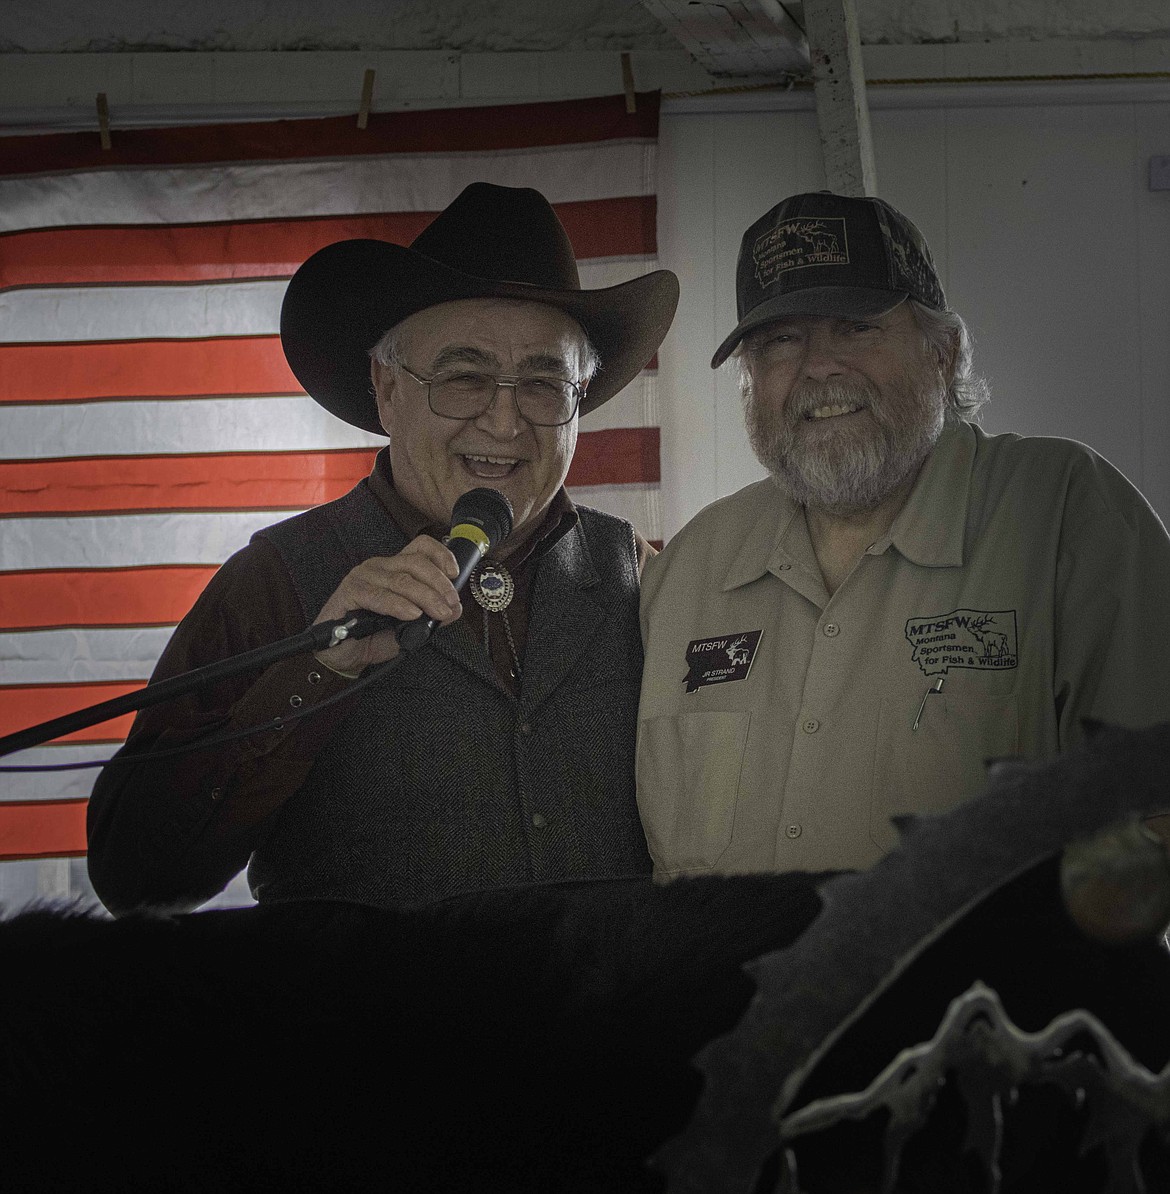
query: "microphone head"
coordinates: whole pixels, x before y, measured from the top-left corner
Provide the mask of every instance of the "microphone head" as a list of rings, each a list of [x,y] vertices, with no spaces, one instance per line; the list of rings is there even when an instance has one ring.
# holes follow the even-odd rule
[[[469,523],[481,528],[493,547],[502,543],[511,532],[513,524],[513,511],[510,503],[504,494],[492,488],[480,487],[466,492],[457,499],[452,513],[451,524]]]

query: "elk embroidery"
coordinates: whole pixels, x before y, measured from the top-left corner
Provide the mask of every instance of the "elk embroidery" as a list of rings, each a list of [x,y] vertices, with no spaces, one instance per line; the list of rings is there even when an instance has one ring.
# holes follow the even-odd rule
[[[738,665],[745,664],[749,661],[750,654],[746,644],[746,636],[741,636],[736,639],[727,647],[726,652],[728,658],[732,665]]]
[[[995,624],[995,618],[989,615],[985,615],[971,622],[969,629],[972,634],[983,646],[983,659],[1000,658],[1010,655],[1009,637],[1001,631],[986,629]]]

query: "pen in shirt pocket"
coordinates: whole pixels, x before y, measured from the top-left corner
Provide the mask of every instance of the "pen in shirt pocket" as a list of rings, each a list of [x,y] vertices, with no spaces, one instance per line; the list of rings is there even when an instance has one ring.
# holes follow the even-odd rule
[[[912,725],[912,731],[917,731],[919,727],[929,696],[941,693],[944,683],[944,677],[939,677],[929,689],[925,692]]]

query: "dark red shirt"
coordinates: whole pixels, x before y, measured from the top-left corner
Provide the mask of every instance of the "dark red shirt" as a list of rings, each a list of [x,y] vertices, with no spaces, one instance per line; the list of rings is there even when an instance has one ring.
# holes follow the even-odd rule
[[[162,874],[215,873],[218,886],[203,898],[210,898],[246,865],[263,824],[304,782],[332,730],[351,710],[343,699],[278,731],[269,729],[234,742],[144,764],[118,764],[104,769],[95,786],[88,819],[91,875],[99,869],[115,876],[121,858],[138,855],[130,873],[145,868]],[[219,569],[164,651],[152,679],[164,679],[304,631],[305,615],[276,550],[262,537],[235,554]],[[306,654],[281,661],[258,673],[237,675],[178,700],[139,712],[122,754],[163,750],[257,726],[316,706],[353,684]],[[518,656],[523,660],[532,580],[541,554],[578,521],[575,508],[562,488],[553,498],[540,525],[505,561],[517,588],[507,613]],[[367,483],[408,540],[424,532],[442,538],[448,528],[431,524],[393,486],[386,452],[381,452]],[[488,615],[490,654],[501,681],[514,692],[518,684],[500,614]],[[483,612],[466,589],[462,594],[463,618],[478,639],[483,640]],[[636,536],[640,568],[655,549]]]

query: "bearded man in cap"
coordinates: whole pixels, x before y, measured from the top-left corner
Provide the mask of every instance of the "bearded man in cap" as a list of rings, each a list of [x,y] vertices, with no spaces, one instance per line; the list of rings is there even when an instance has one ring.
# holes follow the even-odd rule
[[[330,897],[389,907],[421,904],[461,892],[526,883],[647,873],[649,865],[633,793],[633,748],[641,656],[637,617],[639,573],[649,549],[627,522],[571,503],[563,487],[576,442],[578,418],[613,396],[646,366],[669,328],[679,293],[674,275],[662,270],[611,288],[582,291],[568,236],[539,192],[477,183],[467,188],[409,247],[371,240],[344,241],[319,250],[293,275],[282,307],[281,342],[296,376],[316,402],[353,425],[390,436],[369,477],[340,499],[260,532],[222,567],[173,637],[154,674],[159,680],[363,610],[405,621],[425,616],[440,624],[429,643],[345,700],[346,688],[400,652],[391,629],[216,684],[187,699],[141,712],[123,750],[127,756],[208,742],[192,754],[109,767],[96,785],[89,807],[89,869],[96,892],[115,914],[141,906],[189,910],[218,893],[246,865],[258,901]],[[512,530],[472,575],[469,595],[455,590],[456,559],[443,543],[457,498],[478,486],[496,489],[512,504]],[[318,708],[278,729],[223,742],[234,733]]]
[[[1005,756],[1050,757],[1079,740],[1085,718],[1139,728],[1170,719],[1170,637],[1165,632],[1170,540],[1145,500],[1116,469],[1089,449],[1067,440],[986,434],[973,421],[987,388],[972,370],[970,339],[962,319],[948,308],[925,241],[912,222],[881,200],[820,193],[788,197],[746,231],[737,265],[738,324],[714,354],[713,367],[736,354],[751,445],[771,476],[707,507],[650,562],[643,579],[642,622],[646,654],[638,735],[638,800],[656,874],[866,868],[897,843],[896,815],[944,811],[983,790],[986,760]]]

